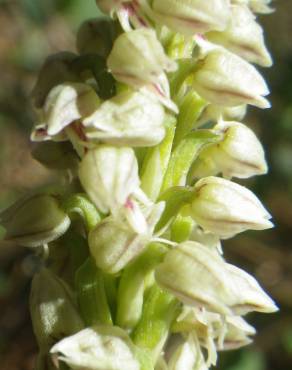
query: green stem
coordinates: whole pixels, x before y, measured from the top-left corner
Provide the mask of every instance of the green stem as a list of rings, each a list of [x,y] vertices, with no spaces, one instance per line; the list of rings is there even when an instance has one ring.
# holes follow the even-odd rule
[[[111,314],[108,302],[105,288],[104,275],[95,265],[94,261],[90,257],[79,269],[76,274],[76,284],[77,296],[81,314],[87,326],[90,326],[100,324],[111,325],[112,321]]]
[[[132,264],[123,272],[120,282],[118,293],[117,325],[129,329],[133,329],[136,325],[141,317],[145,290],[145,283],[147,278],[151,273],[156,265],[161,262],[163,257],[167,250],[162,244],[156,243],[151,243],[147,248],[147,250]]]
[[[198,69],[198,63],[196,59],[194,58],[184,58],[186,59],[181,59],[177,61],[178,65],[178,69],[172,74],[171,74],[169,79],[170,83],[170,87],[171,95],[175,101],[175,97],[178,95],[181,88],[186,79],[193,73]]]
[[[178,314],[179,304],[177,300],[173,296],[168,293],[163,291],[155,284],[151,289],[144,305],[142,317],[138,325],[132,335],[133,343],[143,349],[144,349],[150,353],[154,364],[155,364],[165,344],[169,334],[169,330],[172,323]]]
[[[180,142],[190,131],[196,127],[196,123],[201,114],[203,110],[207,105],[208,103],[197,95],[197,92],[191,91],[184,97],[180,107],[180,111],[178,117],[177,124],[174,141],[174,147],[176,147]]]
[[[141,187],[151,200],[156,201],[159,194],[165,173],[166,172],[170,157],[176,128],[175,125],[176,122],[173,116],[168,116],[166,123],[166,135],[163,141],[158,145],[152,148],[149,148],[143,163],[141,174]]]
[[[88,198],[85,194],[74,194],[69,197],[63,202],[62,207],[67,214],[71,215],[76,214],[82,218],[85,223],[88,232],[92,230],[97,224],[101,219],[100,215],[96,208],[93,204]]]

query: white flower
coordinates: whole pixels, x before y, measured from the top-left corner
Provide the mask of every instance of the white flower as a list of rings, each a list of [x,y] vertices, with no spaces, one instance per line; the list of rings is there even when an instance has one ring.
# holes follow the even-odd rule
[[[100,104],[100,101],[96,93],[92,87],[86,84],[80,83],[63,83],[65,84],[58,85],[51,90],[46,99],[43,108],[39,110],[39,113],[42,121],[37,125],[31,136],[32,141],[38,141],[61,138],[65,141],[67,137],[64,129],[71,124],[79,119],[84,118],[92,114]]]
[[[140,182],[138,174],[138,164],[133,149],[124,147],[114,147],[105,145],[101,145],[95,149],[89,150],[83,158],[80,164],[79,171],[79,177],[82,185],[99,210],[103,213],[113,212],[117,209],[126,204],[128,199],[139,187]]]
[[[145,222],[145,227],[141,230],[135,230],[131,229],[125,224],[123,224],[121,219],[118,220],[112,217],[108,217],[98,224],[89,234],[88,240],[90,251],[95,260],[97,266],[104,271],[108,273],[117,273],[136,257],[141,254],[146,246],[152,240],[154,229],[164,209],[164,203],[160,201],[160,203],[150,206],[143,211],[143,215],[146,221],[141,220],[141,223]],[[134,222],[138,222],[137,218]]]
[[[229,0],[207,0],[209,1],[201,0],[154,0],[152,3],[152,13],[148,13],[148,15],[158,22],[167,26],[174,31],[189,35],[193,35],[197,33],[204,33],[213,30],[223,31],[227,25],[230,15],[230,7]]]
[[[250,62],[258,64],[265,67],[268,67],[272,65],[272,59],[265,45],[262,28],[256,21],[256,19],[252,12],[245,6],[235,5],[231,7],[232,13],[229,26],[222,32],[210,32],[208,35],[208,39],[213,42],[221,45]]]
[[[265,158],[264,150],[260,142],[252,130],[242,123],[236,122],[230,122],[221,120],[214,128],[214,131],[218,134],[222,134],[223,136],[222,140],[215,145],[211,145],[202,151],[193,169],[193,176],[199,178],[208,175],[208,168],[212,169],[210,175],[222,173],[224,177],[231,178],[231,177],[246,178],[267,173],[267,164]]]
[[[134,147],[139,146],[150,146],[158,144],[164,137],[165,133],[165,129],[163,124],[165,115],[163,106],[154,98],[140,92],[128,91],[119,94],[111,99],[106,101],[90,116],[85,119],[82,124],[87,127],[86,134],[88,139],[98,140],[115,145],[125,145]]]
[[[195,221],[205,230],[215,234],[224,239],[229,238],[239,233],[249,229],[254,230],[262,230],[270,228],[274,225],[269,221],[271,217],[259,200],[251,191],[244,187],[233,182],[217,177],[207,177],[198,181],[194,188],[194,197],[191,204],[191,214]]]
[[[156,270],[155,277],[160,286],[174,295],[180,300],[187,305],[204,308],[209,311],[226,315],[238,315],[245,314],[251,311],[265,312],[267,313],[277,311],[277,308],[272,300],[262,289],[253,277],[236,267],[225,262],[223,258],[216,253],[212,249],[195,242],[186,242],[181,244],[176,248],[168,252],[163,263],[158,266]]]
[[[117,38],[107,61],[108,68],[115,78],[119,81],[127,84],[135,88],[146,87],[154,92],[158,98],[161,97],[161,101],[171,109],[176,110],[176,106],[171,102],[169,94],[169,84],[165,72],[170,72],[176,70],[176,62],[167,57],[162,46],[158,40],[154,31],[155,30],[143,28],[122,34]]]
[[[120,35],[116,40],[107,62],[109,69],[116,79],[136,87],[140,87],[150,83],[155,84],[160,76],[165,71],[174,71],[176,68],[176,63],[167,57],[162,46],[158,40],[154,31],[150,29],[139,29]]]
[[[244,104],[249,104],[263,108],[267,108],[271,106],[265,97],[269,92],[268,88],[263,78],[253,66],[238,56],[219,46],[217,46],[197,37],[197,41],[201,51],[201,54],[197,70],[194,74],[193,81],[193,85],[196,91],[205,99],[216,105],[229,106],[236,106]]]

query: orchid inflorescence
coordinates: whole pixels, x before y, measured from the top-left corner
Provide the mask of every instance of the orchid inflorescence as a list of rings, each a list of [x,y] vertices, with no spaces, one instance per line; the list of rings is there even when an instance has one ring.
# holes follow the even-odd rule
[[[252,191],[230,180],[234,178],[244,179],[267,173],[264,149],[253,131],[240,121],[245,117],[247,104],[267,109],[270,105],[266,97],[269,91],[264,79],[252,64],[268,67],[273,63],[264,42],[263,31],[256,18],[257,13],[268,13],[272,11],[268,0],[96,0],[97,5],[108,17],[89,20],[82,25],[77,36],[77,53],[65,52],[48,57],[31,96],[37,122],[30,137],[38,144],[33,152],[34,158],[49,168],[59,170],[62,183],[47,191],[37,192],[21,200],[1,214],[1,222],[6,230],[4,244],[14,243],[35,249],[41,257],[39,270],[33,278],[30,302],[33,327],[40,348],[36,370],[62,368],[100,370],[206,370],[217,363],[217,351],[240,348],[250,343],[256,330],[245,321],[244,316],[253,311],[268,313],[277,311],[276,305],[252,276],[224,259],[221,241],[246,230],[262,230],[272,227],[271,216]]]

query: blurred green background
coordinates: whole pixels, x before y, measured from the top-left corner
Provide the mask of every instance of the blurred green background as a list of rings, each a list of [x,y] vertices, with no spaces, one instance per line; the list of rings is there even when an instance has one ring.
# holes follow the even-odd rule
[[[260,22],[265,26],[267,43],[274,57],[274,65],[272,69],[263,71],[271,89],[272,110],[266,111],[251,109],[246,121],[258,134],[265,146],[270,167],[269,175],[246,182],[260,197],[273,215],[276,228],[266,232],[254,232],[246,233],[225,243],[225,254],[228,259],[255,275],[260,282],[279,304],[281,311],[273,315],[250,315],[249,320],[258,330],[254,345],[242,350],[221,354],[218,369],[231,370],[292,370],[292,105],[292,0],[279,0],[274,3],[277,10],[274,14],[260,18]],[[37,72],[47,55],[64,50],[75,50],[75,35],[79,24],[85,19],[99,16],[94,0],[0,0],[0,187],[0,209],[4,208],[29,190],[53,182],[56,175],[48,172],[30,157],[31,145],[29,135],[33,122],[29,100],[30,92],[35,81]],[[31,277],[34,269],[34,258],[28,250],[16,246],[8,248],[0,248],[0,370],[32,370],[37,348],[33,338],[27,305]]]

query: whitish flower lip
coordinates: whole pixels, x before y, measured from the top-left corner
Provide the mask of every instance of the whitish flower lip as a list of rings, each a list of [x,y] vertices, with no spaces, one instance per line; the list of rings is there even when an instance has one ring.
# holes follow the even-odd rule
[[[123,269],[128,263],[140,254],[151,240],[153,236],[154,228],[162,214],[164,207],[164,203],[161,202],[150,206],[142,213],[140,210],[142,219],[143,220],[135,220],[135,223],[139,222],[145,224],[145,229],[141,230],[140,231],[141,225],[135,225],[139,230],[135,230],[128,228],[126,224],[122,224],[121,219],[109,217],[100,222],[96,227],[89,235],[89,248],[96,262],[97,266],[108,273],[116,273]]]
[[[110,326],[98,326],[87,328],[73,335],[62,340],[52,347],[50,352],[55,358],[55,362],[63,361],[73,369],[104,370],[104,369],[119,370],[139,370],[140,366],[135,357],[135,349],[126,333],[121,328]]]

